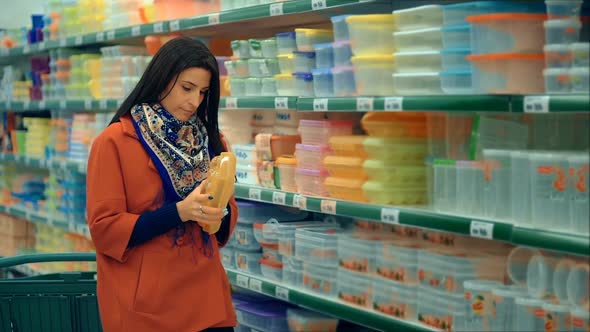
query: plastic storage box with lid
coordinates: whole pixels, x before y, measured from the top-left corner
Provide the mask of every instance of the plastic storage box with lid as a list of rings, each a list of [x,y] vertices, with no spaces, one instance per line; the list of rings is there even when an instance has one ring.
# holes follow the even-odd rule
[[[587,332],[590,327],[590,312],[586,308],[580,307],[575,307],[571,309],[571,310],[572,332]]]
[[[382,182],[397,186],[415,186],[417,187],[426,185],[426,170],[425,166],[421,165],[414,166],[410,165],[398,165],[380,160],[367,159],[363,164],[363,167],[370,180]]]
[[[440,51],[426,51],[422,52],[406,52],[394,53],[395,65],[395,73],[412,73],[435,72],[439,72],[442,68],[442,56]]]
[[[352,64],[350,60],[352,57],[351,42],[348,40],[341,41],[337,41],[332,44],[333,60],[333,67],[344,66],[351,66]]]
[[[299,73],[311,73],[312,69],[316,68],[316,53],[312,51],[297,51],[293,52],[294,60],[293,58],[294,66],[294,72]]]
[[[277,89],[277,93],[281,96],[298,96],[298,90],[296,89],[295,78],[292,74],[280,74],[275,76],[276,85]]]
[[[363,167],[364,158],[359,157],[345,156],[335,155],[331,155],[325,157],[322,162],[324,166],[328,171],[332,177],[351,179],[361,180],[365,180],[367,176]]]
[[[277,60],[273,58],[274,59],[251,59],[247,60],[249,75],[253,77],[266,77],[273,76],[279,73],[279,65]]]
[[[236,241],[234,246],[237,250],[250,251],[260,251],[260,243],[255,239],[254,234],[254,230],[252,225],[245,225],[241,223],[238,223],[235,228],[235,232],[234,236]]]
[[[356,86],[354,68],[352,67],[336,67],[332,69],[333,82],[333,86],[334,96],[339,97],[352,96],[356,96]]]
[[[241,271],[256,274],[260,274],[260,266],[259,261],[262,257],[262,253],[254,252],[243,251],[236,249],[234,249],[236,268]]]
[[[393,32],[393,39],[396,52],[407,52],[430,51],[442,50],[442,32],[441,28],[426,28],[428,29],[423,29],[408,31]]]
[[[546,69],[561,68],[569,68],[573,64],[574,58],[570,44],[555,44],[553,45],[545,45],[544,50],[546,65]]]
[[[249,59],[250,57],[250,49],[248,40],[233,40],[235,41],[231,41],[231,46],[233,53],[233,57],[239,59]]]
[[[448,331],[465,331],[466,305],[463,294],[450,294],[423,287],[418,287],[417,304],[417,312],[418,322],[431,327]]]
[[[338,287],[338,298],[346,302],[362,307],[371,307],[373,300],[373,280],[366,275],[352,272],[339,268],[337,275],[338,279],[337,283]]]
[[[306,228],[302,227],[295,230],[295,256],[300,259],[304,260],[308,262],[325,266],[338,266],[337,256],[338,258],[338,236],[339,228],[333,228],[328,229],[320,228]]]
[[[236,159],[239,164],[250,165],[255,165],[258,160],[256,154],[256,148],[254,144],[237,144],[231,147],[236,155]]]
[[[299,260],[300,266],[293,268],[290,265],[290,261],[294,260],[294,258],[290,258],[285,260],[288,262],[284,264],[283,269],[283,283],[294,286],[299,287],[303,287],[303,263]]]
[[[219,249],[222,263],[225,268],[236,268],[235,259],[235,255],[234,250],[232,247],[226,246],[226,247]]]
[[[428,153],[428,146],[425,138],[383,137],[365,137],[362,143],[362,147],[367,157],[373,159],[386,161],[387,162],[400,160],[405,162],[406,161],[422,162]]]
[[[570,93],[572,89],[572,81],[570,75],[570,68],[551,68],[549,69],[544,69],[543,73],[545,80],[545,92],[551,94],[557,94]]]
[[[504,54],[474,55],[468,56],[468,60],[474,65],[473,70],[473,79],[474,91],[478,93],[507,94],[516,94],[539,93],[544,92],[544,82],[542,72],[544,65],[545,59],[543,54]]]
[[[322,29],[315,29],[295,28],[297,51],[313,51],[313,45],[323,43],[333,42],[333,34],[332,30]]]
[[[542,331],[544,328],[544,323],[537,317],[536,313],[543,312],[543,307],[544,301],[537,299],[523,297],[515,299],[516,306],[514,324],[515,325],[511,328],[515,331]]]
[[[297,186],[295,180],[295,173],[297,160],[292,157],[283,156],[278,158],[275,162],[275,165],[278,169],[280,188],[282,190],[292,192],[297,192]]]
[[[564,19],[548,20],[544,22],[545,34],[545,44],[569,44],[574,43],[579,41],[580,31],[582,25],[579,19],[575,18],[576,19]]]
[[[337,270],[333,267],[327,267],[306,262],[303,266],[303,286],[304,288],[317,293],[330,296],[336,296],[338,289],[338,275]]]
[[[570,204],[572,225],[572,233],[585,235],[589,234],[590,226],[586,222],[590,217],[589,191],[590,185],[590,179],[588,175],[584,175],[584,169],[588,169],[590,163],[590,159],[589,155],[580,154],[569,156],[568,159],[569,167],[574,170],[575,178],[575,186],[571,187],[572,192]]]
[[[329,173],[324,170],[315,170],[296,168],[295,181],[297,185],[298,191],[301,194],[314,196],[327,197],[329,193],[325,187],[324,184],[325,179],[328,177]]]
[[[295,154],[297,161],[297,167],[301,168],[310,169],[323,169],[323,161],[325,157],[331,154],[331,149],[326,145],[316,145],[296,144],[296,150]]]
[[[225,66],[227,70],[229,76],[233,77],[232,78],[236,77],[243,78],[248,76],[249,75],[249,71],[248,62],[247,60],[239,59],[240,60],[227,61],[225,62]]]
[[[393,11],[393,18],[398,31],[403,31],[420,29],[424,28],[439,27],[443,25],[443,11],[441,6],[437,5],[427,5],[416,7]]]
[[[500,282],[496,281],[480,280],[468,280],[464,282],[465,298],[468,302],[467,317],[466,316],[465,326],[466,330],[473,331],[491,331],[492,320],[494,313],[494,298],[492,294],[492,289],[504,286]]]
[[[261,78],[257,77],[249,77],[245,79],[245,96],[260,96],[261,94],[261,90],[262,86],[261,82]]]
[[[416,311],[417,307],[417,292],[415,286],[403,284],[377,278],[373,282],[374,288],[373,307],[375,310],[391,316],[406,320],[413,321],[417,319]]]
[[[317,68],[312,70],[313,80],[314,95],[317,97],[330,97],[334,95],[334,91],[333,86],[334,84],[333,79],[332,68]]]
[[[374,181],[367,181],[363,186],[363,192],[370,202],[375,204],[398,205],[421,205],[426,204],[427,196],[426,188],[416,187],[417,188],[401,187],[393,187],[386,183]]]
[[[456,211],[457,190],[457,177],[456,160],[436,159],[432,163],[433,174],[432,193],[432,203],[435,210],[439,211],[454,212]]]
[[[471,71],[471,63],[467,60],[467,56],[471,54],[471,50],[467,48],[458,48],[454,49],[446,49],[441,51],[441,67],[443,71]]]
[[[439,72],[431,72],[429,73],[395,73],[392,75],[393,79],[394,91],[399,95],[438,95],[442,93],[441,84],[441,77]]]
[[[259,182],[256,167],[251,165],[237,165],[236,168],[236,178],[238,183],[242,183],[252,185],[257,185]]]
[[[278,53],[278,51],[277,42],[275,37],[271,37],[273,38],[268,38],[260,41],[262,56],[262,57],[267,58],[273,58],[277,57]]]
[[[332,136],[352,135],[353,121],[323,120],[300,120],[299,131],[301,135],[301,140],[302,144],[321,145],[327,144]]]
[[[288,331],[287,316],[286,311],[287,307],[278,302],[274,304],[266,302],[267,303],[244,303],[236,306],[236,315],[239,319],[240,323],[255,329],[266,331]]]
[[[232,96],[245,96],[246,92],[245,93],[246,85],[246,80],[243,78],[231,78],[229,81],[230,91]]]
[[[384,96],[391,95],[394,90],[392,75],[395,70],[395,59],[393,55],[370,55],[366,56],[354,56],[351,60],[353,64],[355,72],[355,76],[356,90],[359,95],[376,96]]]
[[[388,113],[368,112],[362,117],[361,124],[363,128],[370,136],[385,137],[400,137],[416,139],[417,138],[425,138],[427,135],[426,119],[424,115],[419,113]]]
[[[261,96],[276,96],[277,94],[277,90],[276,81],[274,77],[265,77],[261,78]]]
[[[472,54],[513,53],[541,53],[545,44],[543,23],[546,19],[546,15],[542,14],[512,13],[496,13],[468,17],[466,20],[472,24],[471,44]]]
[[[272,261],[268,259],[263,259],[260,260],[261,273],[263,276],[272,280],[279,281],[283,280],[282,279],[282,272],[283,264],[281,263]]]
[[[276,34],[277,50],[279,55],[292,53],[292,52],[297,50],[296,37],[296,32],[284,32]]]
[[[458,94],[473,94],[473,75],[472,71],[446,71],[440,73],[441,87],[442,91],[446,94],[451,94],[449,95]]]
[[[334,41],[340,41],[349,40],[349,32],[348,23],[347,25],[346,18],[350,15],[338,15],[340,16],[335,16],[331,17],[331,20],[333,28]]]
[[[263,259],[267,259],[270,261],[275,262],[282,263],[283,259],[279,252],[278,251],[278,242],[276,243],[263,243],[265,242],[261,243],[263,256]]]
[[[374,273],[376,269],[376,257],[378,253],[378,247],[383,243],[379,241],[367,240],[353,237],[351,234],[341,234],[338,238],[338,245],[337,249],[338,259],[338,268],[360,273]]]
[[[312,228],[316,227],[324,229],[330,229],[334,228],[335,224],[327,224],[319,222],[315,222],[302,222],[283,224],[279,224],[276,228],[277,237],[279,242],[279,252],[283,257],[290,258],[294,255],[295,251],[295,233],[297,229],[303,227],[308,228]]]
[[[366,202],[367,200],[362,191],[362,185],[364,184],[364,180],[338,177],[327,177],[325,181],[324,180],[324,185],[329,194],[330,197],[344,200],[362,202]]]
[[[519,2],[497,1],[476,1],[474,2],[470,2],[447,5],[443,6],[443,18],[444,26],[449,26],[467,23],[466,19],[468,16],[481,15],[489,13],[545,13],[545,4],[542,2]]]
[[[491,331],[495,331],[499,332],[504,331],[510,331],[514,329],[514,323],[516,306],[515,299],[517,298],[526,296],[526,289],[513,285],[505,286],[503,285],[492,289],[491,294],[493,298],[493,310],[495,310],[495,314],[490,318],[490,325]]]
[[[590,86],[590,67],[575,67],[570,70],[570,76],[572,83],[572,92],[577,93],[585,93],[589,90]]]
[[[329,317],[324,315],[303,309],[290,309],[287,310],[288,321],[289,327],[291,331],[313,331],[336,332],[338,324],[338,319]]]
[[[282,54],[277,56],[279,68],[281,74],[291,74],[296,71],[295,70],[294,56],[293,52],[288,54]]]
[[[314,97],[313,75],[310,73],[292,73],[295,80],[294,84],[296,96],[305,97]]]
[[[373,15],[356,15],[345,18],[349,28],[352,53],[357,56],[383,54],[391,54],[394,50],[394,45],[390,34],[395,30],[395,26],[393,14],[375,14]],[[371,35],[371,39],[366,37]]]
[[[329,138],[329,144],[335,155],[340,156],[354,157],[363,159],[368,157],[363,148],[363,144],[367,136],[359,135],[350,135],[348,136],[333,136]]]
[[[316,57],[315,64],[316,68],[332,68],[334,65],[334,60],[333,43],[324,43],[322,44],[318,44],[314,45],[314,49]]]
[[[461,25],[448,26],[441,28],[442,36],[442,43],[443,49],[449,49],[447,50],[456,49],[471,49],[471,24],[459,24]]]
[[[418,263],[418,249],[408,246],[401,246],[406,243],[384,243],[377,248],[376,257],[376,274],[381,277],[401,283],[406,284],[418,284],[418,275],[417,271]]]
[[[574,43],[570,45],[570,49],[572,53],[573,59],[573,67],[590,67],[590,45],[589,41],[584,43]]]
[[[567,1],[557,0],[544,0],[547,7],[547,13],[550,19],[562,18],[579,17],[581,13],[581,9],[583,1],[581,0],[571,0]]]

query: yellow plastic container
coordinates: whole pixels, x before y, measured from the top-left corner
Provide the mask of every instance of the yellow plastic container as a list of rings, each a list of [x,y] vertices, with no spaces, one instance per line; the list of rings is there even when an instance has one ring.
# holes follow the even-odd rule
[[[378,181],[394,185],[398,185],[425,186],[426,182],[427,174],[425,166],[404,166],[392,165],[386,162],[379,160],[370,159],[363,162],[363,167],[370,180],[374,181]]]
[[[368,158],[380,160],[392,165],[424,165],[424,160],[428,153],[428,146],[425,139],[420,139],[388,137],[367,137],[363,143],[364,150]]]
[[[361,95],[383,96],[392,95],[394,91],[393,78],[392,76],[395,71],[394,55],[389,54],[387,55],[370,55],[354,56],[350,59],[354,68],[357,93]]]
[[[327,169],[332,177],[366,180],[367,179],[367,175],[364,170],[363,165],[364,159],[359,157],[339,156],[327,156],[323,162],[324,167]]]
[[[226,207],[233,193],[233,188],[235,183],[236,167],[236,158],[234,154],[230,152],[223,152],[221,155],[216,157],[211,160],[208,178],[208,183],[205,192],[209,195],[214,197],[214,199],[206,202],[205,205],[211,207],[222,208]],[[220,224],[200,224],[204,230],[210,234],[214,234],[219,230]]]
[[[427,135],[426,116],[421,113],[396,113],[384,112],[380,113],[370,112],[363,116],[361,123],[363,128],[370,136],[385,137],[425,138]]]
[[[363,143],[368,136],[360,135],[347,135],[345,136],[332,136],[329,141],[330,146],[335,155],[342,156],[358,157],[365,159],[367,156],[363,147]]]
[[[405,186],[403,187],[396,187],[386,183],[375,181],[366,181],[363,186],[363,192],[370,202],[375,204],[394,205],[423,205],[427,203],[427,194],[426,189],[418,187],[414,188]]]
[[[298,28],[295,29],[296,39],[296,43],[298,51],[310,52],[314,51],[314,45],[319,44],[331,42],[333,41],[333,31],[328,29],[316,29]]]
[[[373,15],[357,15],[346,17],[346,23],[348,24],[351,43],[351,49],[353,54],[357,56],[365,55],[386,54],[392,54],[394,51],[394,45],[392,35],[395,29],[394,14],[375,14]]]
[[[329,191],[330,197],[338,199],[353,201],[363,202],[367,202],[367,199],[363,193],[362,188],[365,181],[358,179],[352,179],[336,177],[327,177],[324,183],[325,188]]]
[[[293,156],[281,156],[275,161],[275,165],[278,170],[278,174],[280,189],[284,191],[297,192],[297,185],[295,181],[295,173],[297,161]]]

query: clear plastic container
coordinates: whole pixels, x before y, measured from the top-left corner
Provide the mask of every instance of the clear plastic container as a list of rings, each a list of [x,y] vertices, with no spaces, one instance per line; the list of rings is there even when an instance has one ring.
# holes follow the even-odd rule
[[[319,228],[302,228],[297,229],[295,232],[295,257],[308,262],[325,266],[338,266],[338,229],[334,228],[329,229]]]
[[[404,284],[414,285],[418,283],[418,275],[417,271],[418,263],[418,251],[416,248],[408,247],[402,247],[401,245],[389,243],[383,243],[378,249],[376,256],[376,273],[383,278]]]
[[[295,28],[297,50],[309,52],[313,51],[313,45],[318,44],[332,42],[333,40],[333,34],[332,30],[322,29],[313,29]]]
[[[262,85],[261,78],[257,77],[250,77],[245,79],[245,96],[259,96],[261,95]]]
[[[288,308],[287,312],[290,331],[298,331],[296,332],[311,331],[336,332],[339,320],[335,318],[328,317],[321,314],[303,309]]]
[[[328,197],[329,194],[327,190],[324,185],[325,178],[329,175],[327,171],[313,170],[304,169],[296,168],[295,181],[297,185],[298,191],[300,194],[316,196],[323,197]]]
[[[468,56],[468,60],[474,65],[473,78],[474,89],[476,93],[510,94],[542,93],[544,90],[544,81],[542,75],[545,60],[543,54],[493,54],[491,55],[474,55]]]
[[[249,76],[249,71],[248,62],[249,61],[241,59],[243,60],[239,60],[227,61],[225,62],[225,66],[227,70],[229,76],[233,77],[232,78],[236,77],[243,78]]]
[[[580,16],[583,0],[570,0],[566,1],[558,0],[544,0],[547,7],[547,13],[550,18],[563,18],[572,17],[576,18]]]
[[[332,48],[333,43],[325,43],[319,44],[314,45],[314,49],[316,57],[316,68],[332,68],[334,65],[334,57],[333,46]]]
[[[267,77],[276,75],[280,73],[278,61],[275,59],[247,59],[249,75],[253,77]]]
[[[297,229],[302,227],[311,228],[316,227],[326,229],[332,229],[335,225],[331,224],[327,224],[319,222],[308,221],[306,222],[285,223],[275,226],[276,233],[279,243],[279,253],[284,257],[288,259],[292,258],[295,253],[295,233]]]
[[[470,2],[447,5],[443,7],[444,25],[449,26],[461,24],[465,24],[468,16],[480,15],[488,13],[545,13],[545,4],[541,2],[534,3],[528,2],[521,2],[487,1],[476,1],[474,2]]]
[[[564,19],[548,20],[544,22],[545,34],[545,44],[569,44],[574,43],[579,41],[580,32],[582,25],[578,17],[574,19]]]
[[[229,81],[231,96],[235,96],[237,97],[241,96],[245,96],[245,91],[246,83],[245,79],[241,78],[231,78]]]
[[[240,183],[251,185],[257,185],[259,182],[257,172],[257,170],[255,166],[247,165],[237,165],[236,168],[236,174],[237,182]]]
[[[589,41],[584,43],[574,43],[570,45],[570,49],[572,53],[573,57],[573,62],[572,67],[590,67],[590,45]]]
[[[307,73],[311,73],[312,69],[316,68],[316,53],[312,51],[303,52],[298,50],[297,52],[293,52],[294,58],[294,72]]]
[[[262,58],[262,53],[261,40],[257,39],[249,39],[248,41],[249,45],[249,49],[250,55],[253,58]]]
[[[235,256],[236,268],[241,271],[254,274],[260,274],[260,266],[259,262],[262,257],[262,254],[258,252],[253,252],[241,251],[236,249],[234,250]]]
[[[364,184],[364,180],[346,178],[338,177],[329,177],[325,179],[324,185],[329,193],[329,196],[337,199],[360,202],[366,202],[367,200],[362,191],[362,185]]]
[[[511,188],[510,184],[511,180],[511,167],[510,163],[511,159],[511,150],[489,149],[484,149],[482,153],[484,161],[485,173],[485,179],[483,189],[483,211],[480,212],[485,216],[490,218],[503,219],[509,218],[511,214],[512,204]]]
[[[278,95],[276,81],[274,77],[265,77],[261,79],[261,95],[264,96],[276,96]]]
[[[338,289],[338,279],[337,270],[333,267],[327,267],[306,262],[303,267],[303,287],[313,292],[329,296],[336,296]]]
[[[312,70],[313,79],[314,95],[317,97],[330,97],[334,96],[333,85],[334,85],[332,72],[332,68],[317,68]]]
[[[328,171],[332,177],[340,178],[364,180],[368,177],[363,168],[364,159],[359,157],[343,156],[331,155],[333,156],[326,156],[323,160],[323,164]]]
[[[418,164],[422,165],[425,158],[428,152],[428,147],[425,139],[420,139],[388,137],[366,137],[362,143],[363,148],[368,158],[384,161],[388,163],[392,163]]]
[[[394,91],[392,75],[395,70],[394,56],[390,55],[376,55],[374,56],[354,56],[351,60],[354,66],[355,74],[356,90],[359,95],[374,96],[384,96],[391,95]]]
[[[260,243],[264,242],[263,233],[263,231],[264,223],[255,223],[252,225],[253,229],[253,233],[255,240],[259,243]]]
[[[429,73],[396,73],[392,75],[395,92],[400,95],[438,95],[442,93],[440,72],[433,72]]]
[[[394,187],[392,187],[387,183],[372,181],[367,181],[363,186],[363,191],[370,202],[375,204],[396,205],[423,205],[427,203],[427,193],[425,188]]]
[[[442,6],[436,5],[427,5],[412,8],[393,11],[393,18],[398,31],[404,31],[428,28],[439,27],[443,25],[443,15]]]
[[[284,156],[286,157],[280,157],[275,161],[275,165],[278,169],[279,177],[280,189],[284,191],[293,192],[297,192],[297,186],[295,180],[295,172],[297,159],[293,158]]]
[[[297,50],[296,37],[296,32],[284,32],[276,34],[277,50],[279,55],[285,54],[289,54]]]
[[[559,94],[570,93],[572,89],[572,85],[569,68],[552,68],[550,69],[544,69],[543,73],[545,81],[545,92],[551,94]]]
[[[331,154],[331,149],[326,145],[316,145],[296,144],[296,150],[295,154],[297,161],[297,167],[301,168],[312,169],[323,169],[323,161],[325,157]]]
[[[349,234],[341,234],[338,239],[338,265],[340,270],[347,270],[360,273],[374,273],[376,270],[376,259],[378,246],[381,245],[381,242],[368,240],[359,239],[354,237]]]
[[[293,52],[288,54],[282,54],[277,57],[278,61],[279,69],[281,74],[291,74],[296,71],[295,70],[294,56]]]
[[[354,123],[350,121],[322,120],[300,120],[299,131],[301,135],[302,144],[321,145],[327,144],[332,136],[351,135]]]
[[[395,30],[393,14],[376,14],[372,15],[360,15],[350,16],[345,19],[349,28],[352,52],[356,56],[383,54],[392,54],[394,51],[394,44],[390,34]],[[371,35],[371,39],[366,37]]]
[[[543,23],[547,16],[543,14],[503,13],[495,13],[468,17],[466,20],[472,24],[471,44],[472,54],[479,54],[510,53],[542,53],[544,44],[544,32]]]
[[[261,274],[265,277],[269,279],[277,281],[281,281],[282,279],[282,272],[283,264],[267,259],[262,258],[260,262]]]
[[[233,40],[235,41],[231,41],[231,46],[233,53],[233,57],[239,59],[249,59],[250,57],[250,49],[248,40]]]
[[[286,306],[277,304],[274,305],[269,303],[260,303],[260,304],[248,302],[236,306],[236,315],[241,318],[241,323],[254,329],[257,329],[263,331],[288,331],[287,315],[286,310]]]
[[[589,83],[590,76],[590,67],[575,67],[570,70],[570,76],[572,83],[572,93],[584,93],[588,92],[590,88],[590,81]]]
[[[561,68],[569,68],[573,64],[574,58],[571,48],[569,44],[555,44],[553,45],[545,45],[544,50],[545,57],[546,61],[546,69]]]
[[[494,288],[491,292],[493,298],[492,309],[495,313],[490,319],[490,331],[497,332],[510,331],[514,329],[514,323],[516,306],[515,299],[521,297],[527,296],[526,289],[513,285],[503,286]]]
[[[452,95],[455,94],[464,95],[473,94],[473,75],[471,71],[446,71],[440,73],[441,84],[441,88],[444,93]]]
[[[236,240],[235,246],[237,250],[246,251],[260,251],[260,243],[255,239],[254,235],[254,231],[252,225],[243,225],[238,223],[235,228],[235,232],[234,236]]]
[[[401,31],[393,33],[393,41],[395,46],[396,52],[407,52],[430,51],[439,51],[443,48],[442,41],[442,32],[441,28],[429,28],[427,29],[423,29],[408,31]]]
[[[469,280],[464,282],[465,296],[468,307],[465,329],[469,331],[490,331],[493,316],[495,313],[493,306],[494,306],[494,298],[492,294],[492,290],[503,285],[497,281],[481,280]]]
[[[347,271],[339,268],[337,273],[338,283],[338,298],[343,301],[362,307],[370,308],[373,301],[373,284],[372,279],[367,277],[367,275]]]
[[[471,54],[470,49],[454,49],[450,50],[445,50],[441,51],[441,63],[443,71],[467,71],[471,72],[471,63],[467,60],[467,56]]]
[[[456,212],[457,188],[457,179],[456,160],[435,159],[433,163],[434,180],[433,187],[433,205],[435,210],[443,212]]]
[[[384,137],[401,137],[413,139],[418,138],[425,138],[427,134],[426,118],[423,114],[415,113],[387,113],[369,112],[364,115],[361,121],[362,128],[371,136]]]
[[[590,313],[587,308],[579,307],[573,307],[570,312],[572,321],[572,332],[587,332],[590,327]]]
[[[590,219],[590,196],[589,198],[590,178],[587,172],[585,174],[583,170],[588,170],[590,163],[590,157],[586,154],[579,154],[577,155],[569,156],[568,161],[570,169],[574,171],[574,184],[571,188],[572,192],[570,202],[572,232],[575,234],[588,235],[590,232],[590,226],[586,221]]]
[[[283,96],[298,96],[298,91],[295,84],[295,77],[291,74],[278,74],[280,75],[275,75],[275,79],[277,90],[278,95]]]
[[[408,164],[401,166],[380,160],[367,159],[363,164],[363,166],[370,180],[374,181],[378,181],[397,186],[406,186],[410,187],[415,186],[424,186],[426,183],[426,170],[425,166],[407,166]]]
[[[235,256],[234,249],[230,247],[226,246],[226,247],[222,248],[219,250],[221,258],[222,263],[225,268],[236,268],[235,260]]]
[[[245,144],[247,145],[240,144],[232,145],[232,149],[235,155],[238,164],[249,165],[256,165],[257,160],[256,150],[256,146],[253,144]]]
[[[417,310],[418,322],[429,327],[449,331],[465,331],[466,307],[464,296],[461,294],[450,294],[421,286],[418,289]]]
[[[343,40],[341,41],[337,41],[332,43],[333,57],[333,67],[346,66],[352,66],[351,60],[352,56],[351,43],[349,40]]]
[[[356,89],[355,74],[353,67],[336,67],[332,69],[333,82],[333,86],[334,96],[339,97],[353,96],[357,95]]]
[[[358,158],[365,159],[367,156],[366,152],[364,151],[363,144],[368,137],[363,135],[352,135],[350,136],[332,136],[329,141],[329,144],[333,151],[336,156],[345,156]]]
[[[349,30],[348,25],[346,21],[346,18],[351,15],[338,15],[340,16],[335,16],[331,17],[331,20],[333,28],[334,41],[340,41],[349,40]]]
[[[276,58],[278,54],[278,50],[276,38],[272,36],[272,38],[265,39],[260,41],[261,47],[262,57],[265,58]]]
[[[471,24],[460,24],[462,25],[448,26],[442,28],[442,43],[443,49],[447,50],[456,49],[466,49],[471,50]]]
[[[420,73],[439,72],[442,68],[442,56],[440,51],[424,51],[422,52],[410,52],[394,53],[395,65],[395,69],[396,73]]]
[[[530,331],[544,331],[544,324],[542,320],[537,317],[537,313],[543,313],[543,306],[544,302],[542,300],[529,298],[523,297],[525,298],[516,298],[515,302],[516,304],[515,317],[514,322],[513,331],[523,332]]]
[[[589,302],[590,287],[587,282],[590,277],[590,268],[588,264],[581,263],[572,268],[567,279],[566,284],[567,282],[566,289],[568,297],[568,301],[570,305],[588,308]]]
[[[379,278],[374,280],[374,287],[373,308],[377,311],[401,319],[409,321],[413,321],[417,320],[417,294],[416,287]]]
[[[295,80],[295,87],[296,95],[302,97],[313,97],[314,95],[313,75],[310,73],[293,73]]]

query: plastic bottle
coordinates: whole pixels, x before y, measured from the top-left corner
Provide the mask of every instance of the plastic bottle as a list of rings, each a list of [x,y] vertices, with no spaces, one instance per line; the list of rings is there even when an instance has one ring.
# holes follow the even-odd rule
[[[208,181],[209,181],[205,190],[208,195],[213,197],[214,199],[206,202],[205,205],[211,207],[222,208],[226,207],[233,193],[233,187],[235,182],[236,164],[236,156],[231,152],[224,152],[220,155],[212,159],[208,176]],[[216,233],[219,229],[219,225],[209,225],[201,224],[204,230],[210,234]]]

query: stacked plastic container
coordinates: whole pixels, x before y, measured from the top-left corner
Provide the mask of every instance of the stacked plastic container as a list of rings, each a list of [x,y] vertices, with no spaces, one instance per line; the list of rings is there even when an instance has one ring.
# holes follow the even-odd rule
[[[96,74],[94,70],[87,70],[87,63],[99,60],[101,56],[98,54],[77,54],[70,57],[71,66],[69,74],[69,81],[65,86],[66,98],[71,99],[77,99],[92,98],[91,87],[89,83],[92,77],[95,77]]]
[[[332,87],[333,96],[339,97],[352,96],[356,95],[356,90],[355,75],[351,60],[352,56],[351,44],[349,28],[348,24],[346,20],[350,15],[335,16],[331,18],[333,28],[334,40],[330,47],[326,49],[329,53],[331,48],[333,60],[333,67],[331,71]]]
[[[367,136],[332,136],[329,141],[329,146],[332,152],[332,154],[323,158],[323,165],[328,170],[329,176],[324,182],[325,187],[329,193],[330,197],[352,201],[366,202],[367,199],[363,192],[362,188],[368,177],[363,166],[367,155],[364,150],[363,144]]]
[[[83,162],[87,162],[91,144],[93,140],[98,134],[96,130],[96,118],[95,114],[89,113],[77,113],[73,115],[72,126],[69,145],[69,160]]]
[[[94,98],[99,98],[120,99],[126,97],[133,89],[141,77],[145,69],[151,60],[151,57],[145,55],[147,50],[143,47],[136,47],[119,45],[101,48],[102,57],[100,62],[89,61],[85,64],[87,72],[91,75],[92,79],[86,82],[90,89]]]
[[[582,26],[580,19],[580,12],[583,1],[567,1],[546,0],[548,20],[544,22],[545,34],[545,45],[544,49],[546,64],[546,68],[543,73],[545,80],[545,92],[552,94],[583,93],[587,93],[589,89],[590,65],[590,43],[586,40],[581,39],[580,33]]]
[[[25,137],[25,149],[26,153],[25,155],[33,158],[44,159],[49,140],[50,127],[48,118],[24,118],[23,120],[24,124],[27,129]]]

